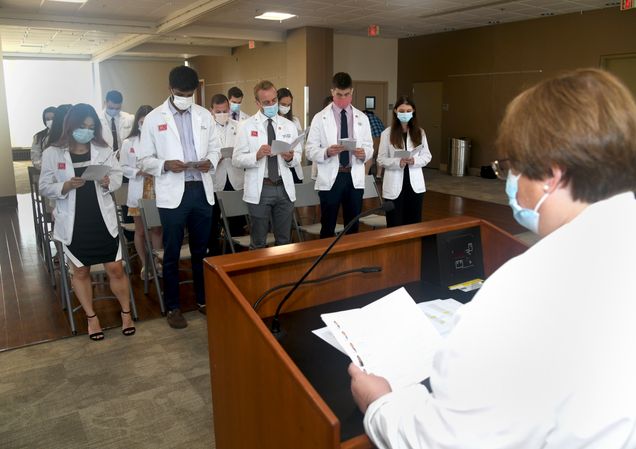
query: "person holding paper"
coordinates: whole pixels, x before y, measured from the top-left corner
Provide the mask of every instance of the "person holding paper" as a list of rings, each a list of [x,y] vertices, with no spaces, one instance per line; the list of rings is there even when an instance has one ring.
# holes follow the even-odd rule
[[[301,156],[297,148],[292,147],[287,151],[273,155],[272,147],[278,141],[292,143],[297,137],[297,130],[293,123],[278,114],[278,104],[276,87],[269,81],[261,81],[254,88],[254,93],[259,112],[240,124],[235,148],[232,159],[234,166],[245,170],[245,179],[243,200],[247,203],[251,220],[250,249],[265,248],[271,219],[276,245],[291,243],[291,230],[295,197],[295,188],[290,168],[299,165]]]
[[[334,237],[338,214],[341,204],[345,225],[361,212],[365,180],[365,162],[373,157],[373,145],[369,120],[365,114],[351,105],[353,89],[353,82],[349,74],[340,71],[333,76],[331,94],[334,101],[313,117],[305,148],[307,158],[317,165],[317,175],[315,186],[319,193],[321,204],[321,238]],[[358,222],[350,228],[349,233],[356,233],[358,229]]]
[[[298,117],[294,116],[292,111],[293,105],[293,96],[291,92],[288,88],[279,88],[277,94],[279,105],[279,115],[280,115],[293,122],[296,127],[299,136],[303,133],[302,125]],[[297,167],[292,167],[291,169],[294,180],[294,183],[302,183],[304,177],[303,175],[302,166]],[[302,152],[301,157],[302,159]]]
[[[220,150],[215,142],[213,117],[207,109],[194,103],[194,93],[200,84],[196,70],[186,66],[179,66],[172,69],[169,75],[169,87],[170,95],[166,101],[146,116],[141,134],[139,158],[142,170],[155,176],[156,201],[163,229],[164,258],[163,263],[164,295],[168,326],[179,329],[187,327],[187,322],[180,311],[179,280],[179,260],[186,227],[188,234],[194,289],[199,312],[206,314],[203,269],[203,259],[206,254],[213,213],[214,196],[213,175],[220,158]]]
[[[590,448],[615,449],[636,447],[636,361],[633,345],[636,340],[636,302],[629,284],[634,272],[633,251],[636,247],[636,104],[629,90],[613,75],[597,69],[581,69],[548,79],[521,93],[507,107],[495,145],[502,158],[493,165],[498,176],[506,179],[506,190],[515,220],[543,238],[523,254],[508,261],[489,277],[472,301],[459,310],[456,325],[435,357],[430,392],[422,384],[391,392],[384,380],[351,367],[353,397],[365,414],[364,422],[367,432],[379,449],[403,447],[416,448],[561,449]]]
[[[215,94],[211,100],[211,111],[215,121],[214,127],[215,145],[220,148],[221,158],[214,176],[214,192],[242,190],[244,183],[244,170],[232,166],[232,153],[234,148],[238,126],[238,122],[230,118],[228,98],[222,94]],[[221,246],[219,240],[221,225],[221,213],[218,203],[214,204],[213,220],[208,243],[208,255],[216,255],[221,254]],[[244,217],[230,217],[228,221],[231,228],[232,237],[244,235],[244,227],[246,223]]]
[[[122,252],[118,236],[118,224],[115,206],[111,193],[121,187],[122,171],[111,149],[102,138],[102,128],[97,114],[91,105],[77,104],[70,109],[64,123],[63,133],[56,146],[51,146],[43,153],[42,168],[39,184],[41,194],[55,200],[53,237],[64,245],[64,252],[72,266],[72,283],[74,291],[88,319],[88,333],[91,340],[101,340],[105,337],[93,307],[90,267],[102,263],[109,277],[111,290],[121,305],[122,333],[128,337],[136,332],[130,313],[129,283],[122,265]],[[82,176],[88,166],[108,167],[108,174],[96,181],[86,181]]]
[[[127,203],[129,216],[133,217],[135,226],[134,237],[134,245],[142,265],[140,275],[142,279],[150,278],[151,274],[145,265],[146,258],[145,243],[145,232],[138,203],[140,199],[155,199],[154,186],[154,177],[139,168],[137,153],[139,149],[141,132],[146,115],[154,108],[148,105],[143,105],[136,112],[132,129],[129,136],[123,141],[119,156],[119,160],[125,177],[129,179]],[[150,237],[154,249],[162,249],[162,228],[153,228]],[[161,270],[161,265],[157,259],[156,264],[158,270]]]
[[[386,213],[387,227],[393,227],[421,222],[423,196],[426,189],[422,168],[430,162],[432,156],[429,150],[424,130],[419,127],[415,103],[409,97],[403,96],[396,101],[393,111],[393,117],[391,126],[382,132],[380,142],[377,161],[379,165],[385,169],[382,198],[393,201],[395,208]]]

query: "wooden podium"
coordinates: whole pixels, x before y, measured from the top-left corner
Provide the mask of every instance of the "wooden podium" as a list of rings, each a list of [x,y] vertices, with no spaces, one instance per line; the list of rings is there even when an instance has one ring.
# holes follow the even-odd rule
[[[251,305],[270,287],[296,281],[329,244],[331,240],[324,239],[205,259],[205,276],[214,426],[217,449],[348,449],[373,447],[364,433],[341,442],[341,422],[265,325],[262,319],[272,315],[278,303],[288,289],[280,290],[270,296],[255,313]],[[484,275],[488,276],[509,259],[525,251],[526,245],[509,234],[485,221],[468,217],[454,217],[412,225],[345,236],[309,277],[313,279],[352,268],[375,265],[383,267],[381,272],[348,276],[316,286],[301,286],[285,305],[284,312],[309,308],[390,287],[397,287],[420,280],[430,261],[425,256],[427,238],[452,231],[477,228],[481,239]]]

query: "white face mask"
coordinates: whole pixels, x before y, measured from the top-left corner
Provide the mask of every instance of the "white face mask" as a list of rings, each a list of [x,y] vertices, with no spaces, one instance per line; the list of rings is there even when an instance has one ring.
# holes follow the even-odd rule
[[[54,120],[46,120],[45,124],[48,129],[52,129],[51,128],[53,121]]]
[[[194,96],[186,97],[178,96],[173,94],[173,102],[175,107],[182,111],[186,110],[191,107],[194,101]]]
[[[228,122],[229,118],[229,114],[227,113],[214,113],[215,121],[221,125],[225,125]]]
[[[283,115],[286,115],[291,110],[291,106],[287,106],[279,105],[279,113]]]

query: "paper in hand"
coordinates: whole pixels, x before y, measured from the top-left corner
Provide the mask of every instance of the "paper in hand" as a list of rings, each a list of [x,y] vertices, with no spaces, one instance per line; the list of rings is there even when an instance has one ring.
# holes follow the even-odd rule
[[[85,170],[81,176],[81,178],[87,181],[100,181],[111,171],[111,167],[107,165],[88,165]]]
[[[412,153],[408,151],[404,150],[398,150],[394,151],[393,157],[402,159],[402,158],[406,159],[412,157]]]
[[[356,139],[352,138],[347,138],[343,139],[338,139],[338,144],[344,146],[346,150],[350,151],[351,152],[355,151],[357,142]]]
[[[304,133],[300,135],[290,143],[279,140],[273,140],[271,146],[272,151],[272,155],[275,155],[288,152],[293,150],[304,138]]]

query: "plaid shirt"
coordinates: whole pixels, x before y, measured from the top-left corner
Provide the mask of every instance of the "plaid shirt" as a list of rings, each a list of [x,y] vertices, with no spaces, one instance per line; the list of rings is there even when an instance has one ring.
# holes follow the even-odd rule
[[[380,137],[385,128],[382,122],[373,112],[369,111],[363,111],[369,119],[371,129],[372,137]]]

